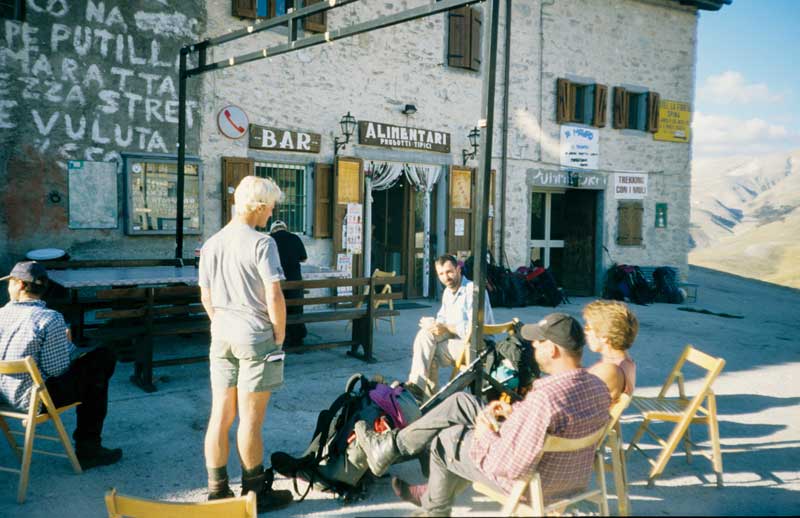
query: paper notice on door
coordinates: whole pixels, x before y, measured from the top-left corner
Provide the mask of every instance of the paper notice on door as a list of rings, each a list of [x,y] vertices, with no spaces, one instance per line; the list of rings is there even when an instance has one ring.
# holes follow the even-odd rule
[[[351,277],[352,273],[352,263],[353,257],[349,254],[338,253],[337,256],[337,271],[347,272]],[[353,291],[352,286],[341,286],[337,288],[337,295],[341,296],[346,295],[352,295]]]
[[[465,235],[465,220],[463,219],[455,219],[454,223],[455,223],[454,235],[459,237]]]

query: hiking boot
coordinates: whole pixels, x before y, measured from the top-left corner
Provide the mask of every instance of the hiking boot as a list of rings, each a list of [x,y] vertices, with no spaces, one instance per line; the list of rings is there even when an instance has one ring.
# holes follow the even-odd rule
[[[236,497],[234,493],[226,482],[224,487],[216,488],[209,488],[208,499],[210,501],[223,499],[227,498],[231,498]]]
[[[421,499],[427,488],[427,484],[411,485],[397,477],[392,477],[391,484],[393,491],[397,497],[418,507],[422,507]]]
[[[87,443],[81,442],[76,442],[75,448],[75,452],[82,469],[87,470],[96,467],[114,464],[118,462],[122,457],[122,450],[118,448],[111,449],[103,447],[99,442],[92,442]]]
[[[262,513],[273,510],[283,509],[293,502],[293,496],[291,491],[285,490],[276,490],[272,489],[273,476],[271,470],[268,472],[263,470],[260,474],[250,478],[242,477],[242,490],[241,495],[243,496],[252,491],[256,492],[257,504],[257,512]]]
[[[355,423],[355,431],[358,444],[365,453],[369,467],[373,474],[378,477],[382,476],[396,459],[400,456],[395,444],[394,433],[390,432],[379,434],[367,429],[366,422],[362,420]]]

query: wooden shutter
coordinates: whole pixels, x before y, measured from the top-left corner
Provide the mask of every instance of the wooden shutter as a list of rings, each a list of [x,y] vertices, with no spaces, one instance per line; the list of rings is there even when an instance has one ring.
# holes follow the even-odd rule
[[[469,68],[471,64],[470,55],[470,28],[471,18],[470,9],[467,5],[459,8],[448,11],[448,66],[463,68]]]
[[[641,202],[621,202],[618,206],[618,227],[617,244],[623,246],[637,246],[642,244],[642,219],[643,207]]]
[[[655,134],[659,128],[659,113],[660,95],[655,92],[648,92],[647,97],[647,131]]]
[[[571,100],[571,94],[573,91],[571,83],[569,80],[560,77],[557,81],[557,103],[556,122],[560,124],[571,122],[573,109],[573,100]]]
[[[626,90],[621,87],[614,87],[613,119],[613,128],[618,129],[628,128],[628,115],[629,105],[628,107],[629,99]]]
[[[304,30],[315,33],[324,33],[327,29],[327,12],[322,12],[306,17],[303,22],[303,26]],[[312,5],[318,3],[323,0],[306,0],[304,4],[306,6]]]
[[[594,108],[593,125],[600,128],[605,127],[607,118],[606,116],[607,110],[607,86],[602,84],[594,84]]]
[[[332,231],[334,256],[333,261],[335,268],[336,260],[336,254],[345,252],[345,244],[342,240],[342,236],[347,207],[347,203],[361,203],[363,211],[365,183],[364,178],[363,162],[360,158],[348,157],[337,157],[334,168],[334,176],[333,189],[334,193],[333,220]],[[363,262],[361,258],[363,254],[358,254],[353,256],[353,275],[359,277],[362,273]]]
[[[233,214],[231,208],[234,203],[234,193],[235,189],[244,177],[254,174],[254,160],[249,158],[235,157],[222,157],[222,203],[223,207],[222,220],[222,226],[226,225],[231,219]]]
[[[465,257],[471,255],[473,246],[472,235],[474,192],[474,176],[472,168],[458,166],[450,166],[448,216],[447,245],[447,253],[457,256]],[[460,229],[463,224],[462,235],[456,237],[456,220],[461,220]]]
[[[470,53],[470,69],[476,71],[480,71],[482,56],[481,40],[482,26],[482,14],[480,10],[476,8],[470,8],[470,39],[469,43]]]
[[[320,163],[315,164],[314,177],[314,214],[313,237],[318,238],[330,238],[332,235],[331,222],[331,211],[333,166],[329,164],[325,164]]]
[[[257,19],[257,0],[232,0],[232,10],[233,16],[237,16],[243,18]]]

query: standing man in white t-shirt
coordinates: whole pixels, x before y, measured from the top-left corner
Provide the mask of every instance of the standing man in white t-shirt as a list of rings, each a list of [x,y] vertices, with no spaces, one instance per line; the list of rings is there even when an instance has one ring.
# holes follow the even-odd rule
[[[210,368],[212,393],[212,408],[205,440],[205,457],[209,483],[209,500],[234,496],[228,483],[227,466],[229,451],[228,432],[238,412],[237,444],[242,468],[242,495],[255,490],[259,513],[284,507],[293,501],[291,491],[272,490],[271,471],[265,471],[263,465],[263,422],[271,393],[283,384],[284,354],[282,349],[285,336],[286,308],[280,284],[284,278],[275,241],[267,234],[256,231],[254,227],[264,227],[281,197],[281,191],[271,179],[248,176],[241,181],[234,194],[236,213],[233,220],[208,240],[202,248],[199,269],[199,281],[202,303],[211,320]]]

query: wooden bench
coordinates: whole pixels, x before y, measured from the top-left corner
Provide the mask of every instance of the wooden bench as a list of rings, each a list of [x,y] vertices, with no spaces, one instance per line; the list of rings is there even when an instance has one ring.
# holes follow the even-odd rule
[[[671,270],[676,280],[678,280],[678,287],[683,289],[686,293],[686,302],[696,302],[699,284],[679,281],[680,275],[678,269],[670,266],[666,266],[667,269]],[[659,267],[656,266],[639,266],[640,269],[651,288],[655,288],[656,284],[653,275],[654,271]]]
[[[94,299],[82,302],[82,310],[95,309],[95,318],[99,323],[86,326],[84,334],[89,340],[108,344],[116,350],[122,361],[135,361],[135,366],[131,381],[148,393],[156,390],[153,380],[153,367],[208,361],[208,355],[154,360],[153,344],[156,337],[209,332],[210,323],[200,301],[200,289],[196,286],[167,286],[98,290]],[[377,302],[403,298],[399,289],[393,293],[375,293],[375,285],[393,284],[402,287],[405,277],[396,277],[389,281],[370,278],[326,279],[282,282],[283,289],[335,289],[351,286],[353,293],[363,293],[365,285],[371,287],[366,294],[335,295],[286,300],[288,306],[330,305],[331,309],[287,316],[287,324],[339,321],[353,321],[351,339],[307,345],[286,350],[292,353],[342,346],[351,346],[348,355],[373,363],[373,335],[375,318],[399,315],[399,311],[387,308],[375,308]]]

